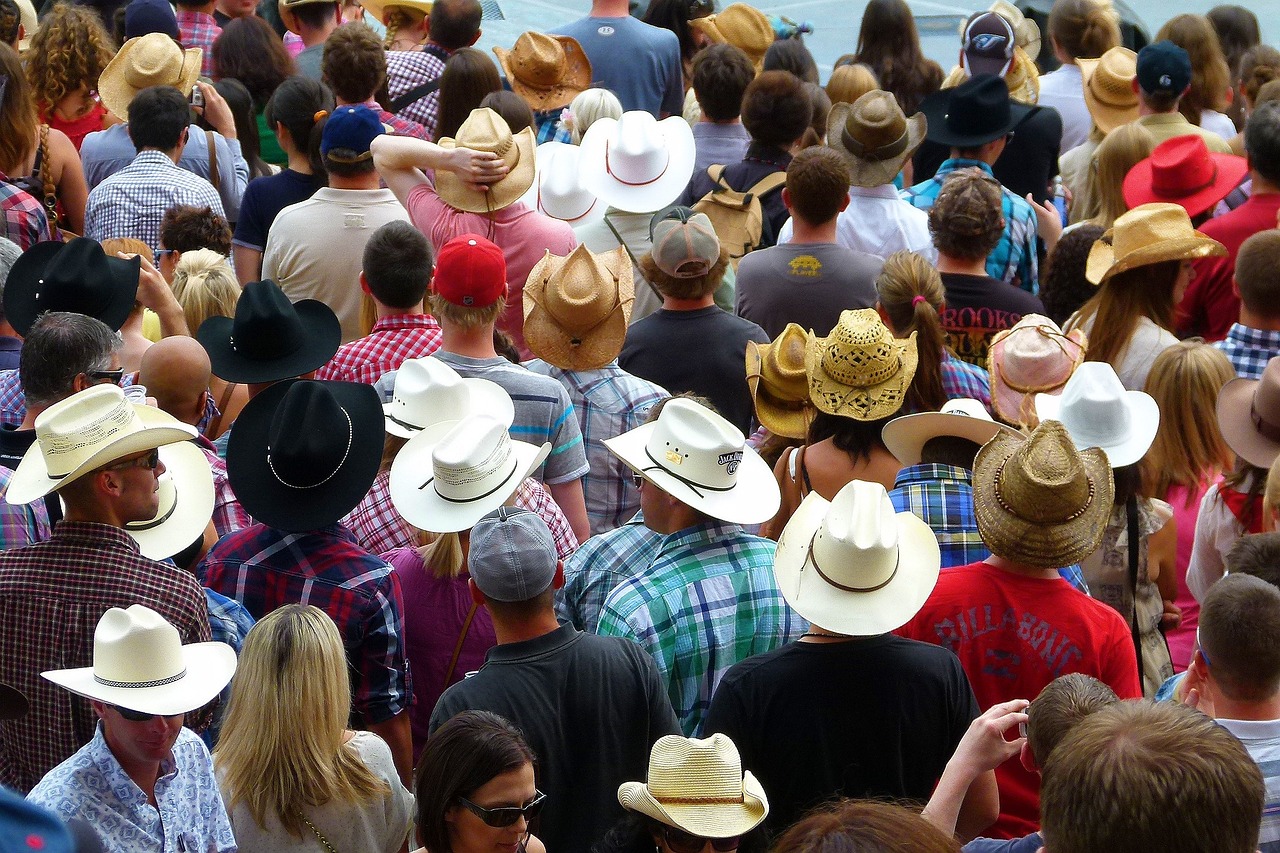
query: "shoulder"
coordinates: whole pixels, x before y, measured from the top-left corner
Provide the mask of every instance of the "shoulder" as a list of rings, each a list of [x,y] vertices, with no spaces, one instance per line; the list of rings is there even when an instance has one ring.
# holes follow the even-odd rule
[[[366,731],[357,731],[345,745],[359,756],[363,763],[376,773],[385,777],[394,772],[394,763],[392,754],[389,746],[381,737],[374,733]]]

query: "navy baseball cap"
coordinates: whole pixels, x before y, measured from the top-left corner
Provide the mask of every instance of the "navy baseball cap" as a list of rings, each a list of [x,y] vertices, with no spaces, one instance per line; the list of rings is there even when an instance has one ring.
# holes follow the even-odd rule
[[[338,106],[328,118],[323,130],[320,148],[321,154],[339,162],[361,162],[371,157],[370,146],[373,139],[386,132],[377,113],[368,107],[361,105]],[[342,150],[345,156],[335,157],[329,154],[334,149]],[[352,152],[352,156],[346,156],[344,152]]]
[[[471,529],[468,568],[472,581],[487,598],[502,602],[518,602],[531,600],[544,592],[553,584],[558,563],[557,553],[552,535],[545,521],[537,515],[524,509],[503,506],[485,516]]]
[[[1146,93],[1156,95],[1181,95],[1191,83],[1192,75],[1191,61],[1186,50],[1170,41],[1162,40],[1145,46],[1137,55],[1136,66],[1137,79],[1140,87]]]
[[[962,36],[962,51],[966,70],[971,77],[983,74],[1002,76],[1007,73],[1014,59],[1016,43],[1015,31],[1005,18],[993,11],[974,14],[967,23]]]
[[[167,35],[176,40],[181,37],[174,9],[167,0],[133,0],[127,6],[125,12],[125,37],[129,39],[155,33]]]

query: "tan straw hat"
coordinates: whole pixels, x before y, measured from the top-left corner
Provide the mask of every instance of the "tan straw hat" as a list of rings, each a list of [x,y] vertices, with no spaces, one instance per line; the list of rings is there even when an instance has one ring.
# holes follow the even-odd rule
[[[591,87],[592,75],[591,63],[577,40],[569,36],[557,36],[531,31],[521,34],[510,51],[498,46],[492,48],[513,90],[536,111],[544,111],[566,106],[579,94]]]
[[[908,120],[892,93],[881,90],[873,90],[860,96],[853,104],[837,103],[831,109],[828,124],[828,145],[843,156],[849,162],[852,186],[877,187],[891,182],[924,140],[927,129],[927,120],[923,113],[917,113]]]
[[[1131,85],[1136,76],[1136,52],[1119,45],[1106,51],[1100,58],[1077,59],[1082,75],[1084,100],[1095,125],[1105,134],[1122,125],[1138,119],[1138,97]]]
[[[827,338],[811,336],[806,345],[806,360],[811,400],[820,411],[864,421],[875,420],[894,414],[900,409],[915,373],[918,361],[915,331],[906,339],[896,339],[884,325],[874,309],[843,310],[838,324]]]
[[[1170,203],[1149,203],[1130,210],[1117,219],[1113,225],[1092,247],[1086,263],[1086,279],[1095,284],[1100,284],[1116,274],[1139,267],[1174,260],[1188,260],[1209,257],[1225,257],[1228,253],[1224,246],[1206,235],[1194,229],[1186,210],[1181,205]]]
[[[1248,464],[1265,469],[1270,468],[1280,454],[1280,357],[1269,359],[1260,379],[1236,378],[1225,384],[1219,395],[1216,408],[1218,424],[1229,447]]]
[[[738,748],[727,735],[718,732],[703,740],[673,735],[662,736],[652,747],[646,782],[626,782],[618,787],[618,800],[624,809],[645,815],[665,824],[703,838],[730,838],[746,834],[760,824],[768,814],[769,808],[763,787],[749,771],[744,773]]]
[[[733,3],[718,13],[690,20],[689,24],[703,33],[714,43],[728,43],[741,49],[753,63],[758,72],[762,65],[765,53],[775,40],[775,33],[767,16],[757,8],[744,3]]]
[[[761,424],[775,435],[797,439],[805,439],[814,411],[809,395],[808,377],[805,365],[805,351],[809,334],[797,324],[790,322],[772,343],[764,344],[748,341],[745,355],[747,382],[753,397],[756,414]]]
[[[1000,432],[977,453],[973,478],[974,508],[981,537],[993,554],[1030,567],[1052,569],[1072,565],[1094,552],[1101,542],[1112,508],[1114,494],[1111,469],[1104,451],[1095,447],[1078,452],[1062,422],[1050,420],[1038,426],[1028,439]]]
[[[473,110],[460,127],[455,138],[441,138],[438,144],[443,148],[463,147],[498,154],[510,169],[507,175],[483,192],[471,188],[458,175],[446,170],[438,170],[435,175],[436,190],[440,198],[455,209],[475,213],[486,213],[500,210],[519,200],[533,183],[535,172],[535,136],[532,127],[513,135],[504,119],[492,109],[482,107]]]
[[[920,464],[923,448],[933,437],[950,436],[966,439],[980,445],[984,444],[1000,431],[1016,432],[1009,427],[995,422],[979,400],[968,398],[957,398],[946,401],[938,412],[922,412],[894,418],[883,427],[882,436],[885,446],[904,467]]]
[[[432,0],[361,0],[360,4],[362,8],[378,21],[385,23],[384,16],[387,10],[395,8],[403,8],[417,11],[425,16],[430,14],[433,4]]]
[[[525,342],[533,354],[554,366],[569,370],[590,370],[603,367],[617,358],[623,345],[634,299],[633,269],[625,249],[620,246],[611,251],[594,254],[581,243],[567,257],[555,256],[549,250],[530,272],[523,293]]]
[[[99,95],[103,103],[112,113],[127,121],[129,105],[138,92],[148,87],[164,85],[176,87],[185,96],[189,96],[201,70],[202,52],[200,48],[181,49],[169,36],[162,33],[152,33],[127,40],[101,73],[98,86]]]
[[[1010,329],[999,332],[993,340],[988,353],[988,370],[990,377],[992,402],[995,414],[1005,422],[1019,427],[1033,425],[1035,412],[1034,394],[1060,394],[1075,370],[1084,360],[1088,336],[1078,328],[1066,334],[1049,317],[1029,313]]]

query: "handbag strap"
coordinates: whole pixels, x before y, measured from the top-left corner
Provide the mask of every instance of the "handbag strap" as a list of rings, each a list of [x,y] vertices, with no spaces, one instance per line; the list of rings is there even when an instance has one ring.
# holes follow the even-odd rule
[[[421,84],[403,93],[388,103],[388,111],[392,113],[398,113],[418,101],[437,91],[440,87],[440,78],[438,77]]]
[[[1138,509],[1136,496],[1131,496],[1126,503],[1128,535],[1128,562],[1132,601],[1131,632],[1137,658],[1138,671],[1141,680],[1143,669],[1143,664],[1137,605],[1138,591],[1138,575],[1140,554]]]
[[[218,430],[224,418],[229,402],[238,383],[226,383],[224,389],[217,402],[218,413],[216,417],[212,419],[206,427],[205,436],[211,440],[215,438],[218,434]]]
[[[478,604],[473,600],[463,625],[445,675],[442,687],[442,692],[450,685],[461,651],[478,608]]]
[[[338,853],[333,846],[328,840],[308,818],[304,815],[300,815],[301,819],[312,832],[320,843],[328,853]]]
[[[218,160],[215,144],[215,137],[213,131],[206,129],[205,131],[207,146],[207,151],[210,175],[209,180],[214,190],[219,192],[220,186]]]

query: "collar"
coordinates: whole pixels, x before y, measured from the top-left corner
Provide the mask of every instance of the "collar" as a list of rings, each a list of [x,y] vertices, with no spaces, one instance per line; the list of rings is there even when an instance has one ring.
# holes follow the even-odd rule
[[[137,153],[133,159],[130,165],[143,164],[149,164],[166,165],[176,170],[180,169],[167,154],[161,151],[153,149],[148,149]]]
[[[201,22],[209,22],[218,27],[216,19],[213,15],[200,11],[184,9],[180,7],[176,11],[176,18],[181,21],[185,18],[187,20]]]
[[[137,808],[148,803],[146,795],[133,779],[129,776],[111,750],[105,739],[103,723],[99,719],[93,738],[88,746],[92,762],[104,779],[123,781],[126,790],[112,790],[116,795],[127,801],[127,805]],[[157,798],[160,781],[175,776],[179,769],[171,747],[166,757],[161,760],[157,780]]]
[[[743,535],[744,531],[740,525],[715,519],[710,519],[665,536],[658,550],[658,555],[663,555],[679,549],[694,551],[703,550],[725,539]]]
[[[23,339],[10,336],[0,336],[0,351],[16,351],[20,350],[23,344]]]
[[[902,468],[895,480],[895,489],[911,483],[946,482],[954,482],[966,485],[971,485],[972,479],[972,472],[961,467],[937,463],[922,463]]]
[[[1142,116],[1138,120],[1138,124],[1151,125],[1183,125],[1192,126],[1178,111],[1167,113],[1159,113]]]
[[[940,186],[941,178],[947,173],[964,168],[976,167],[981,169],[989,175],[994,176],[993,168],[983,161],[964,158],[948,158],[939,167],[934,179]]]
[[[857,197],[890,199],[896,201],[902,200],[898,191],[891,182],[880,186],[869,188],[855,186],[851,186],[849,192],[850,199]]]
[[[556,630],[533,639],[511,643],[495,645],[486,655],[485,664],[491,663],[518,662],[525,659],[543,656],[556,651],[576,641],[582,634],[571,625],[563,625]]]
[[[421,314],[396,314],[380,318],[375,321],[372,332],[425,328],[439,328],[439,324],[430,313]]]
[[[783,149],[753,141],[749,145],[743,161],[754,161],[773,165],[784,170],[792,160],[792,155]]]
[[[114,546],[124,548],[136,555],[141,556],[137,543],[124,529],[112,525],[98,522],[61,520],[57,522],[50,538],[73,544],[83,544],[99,550],[105,546]]]
[[[1249,327],[1237,322],[1230,327],[1227,336],[1227,340],[1238,344],[1262,347],[1270,349],[1280,349],[1280,330],[1266,330]]]

